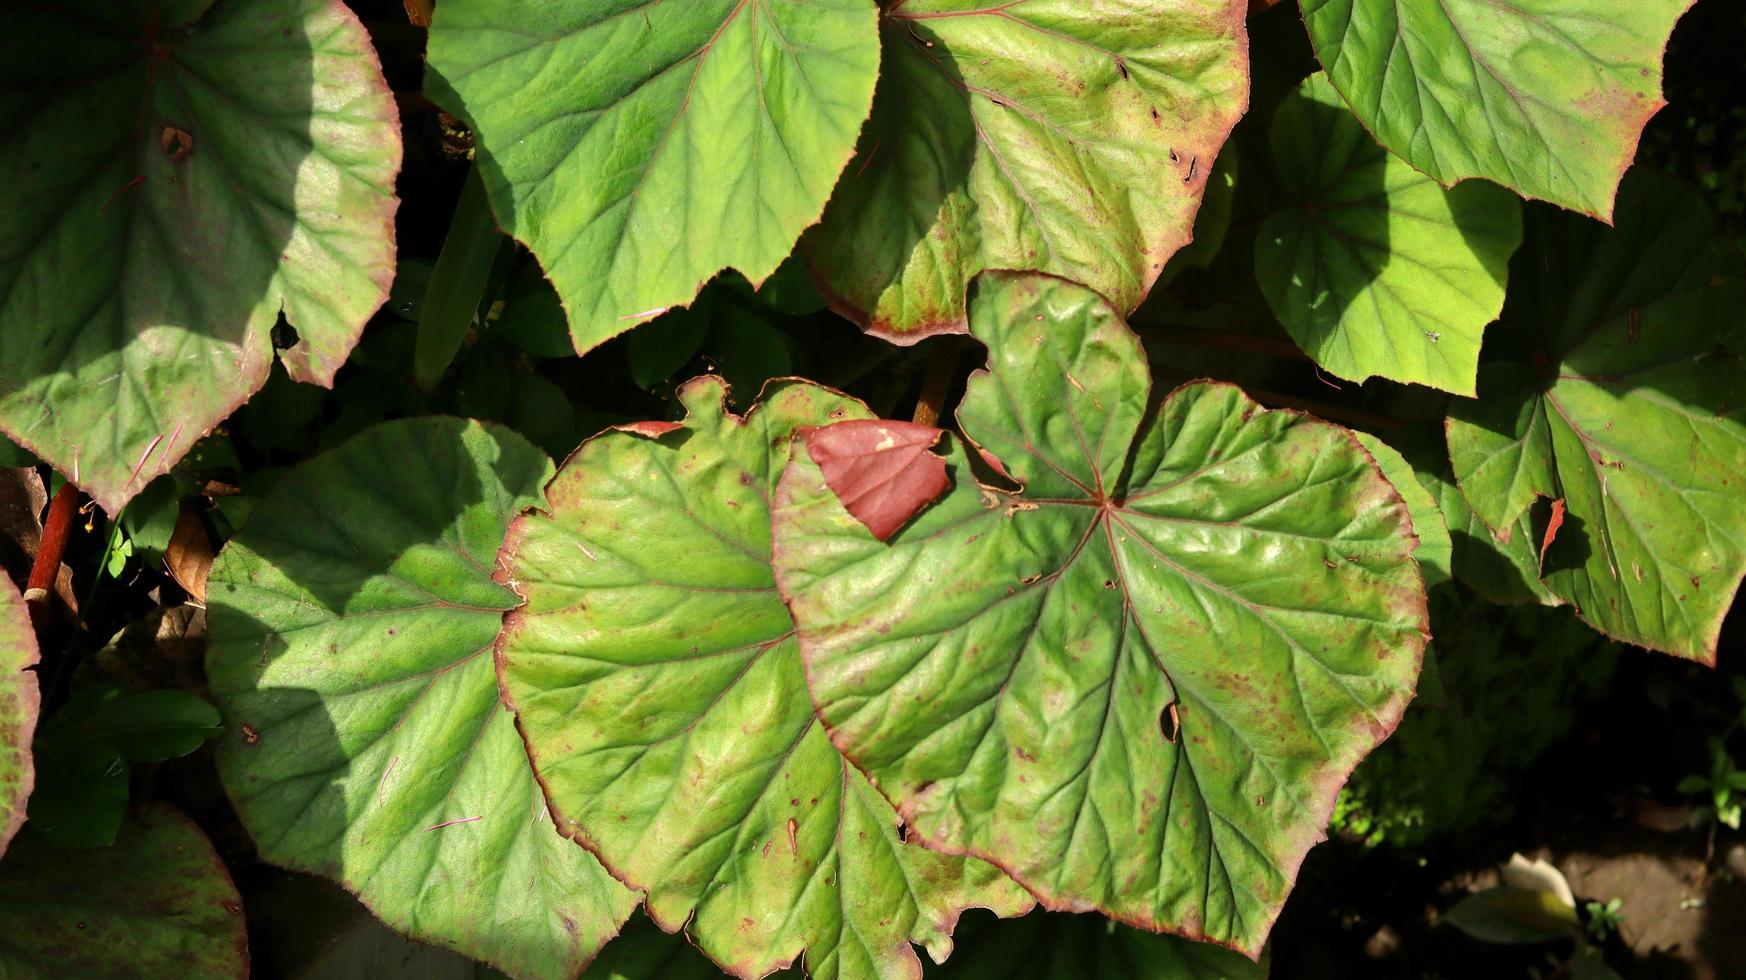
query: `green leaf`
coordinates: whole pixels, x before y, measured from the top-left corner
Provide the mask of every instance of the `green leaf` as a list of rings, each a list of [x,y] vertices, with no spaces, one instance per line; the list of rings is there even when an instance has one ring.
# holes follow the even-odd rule
[[[1239,173],[1239,145],[1233,141],[1217,158],[1208,180],[1201,205],[1195,217],[1192,240],[1176,252],[1167,263],[1155,285],[1160,290],[1171,282],[1186,268],[1209,269],[1221,252],[1233,217]]]
[[[972,376],[957,416],[967,440],[1024,487],[1018,494],[976,484],[963,447],[948,452],[954,488],[884,545],[843,509],[809,456],[797,452],[780,482],[774,512],[776,575],[797,624],[811,693],[836,745],[872,778],[929,846],[995,859],[1051,908],[1101,911],[1127,922],[1258,952],[1308,849],[1323,834],[1339,785],[1360,759],[1394,728],[1411,694],[1426,639],[1425,599],[1405,505],[1349,431],[1301,414],[1263,410],[1231,385],[1188,384],[1148,413],[1149,381],[1140,344],[1112,308],[1085,287],[1044,277],[985,273],[971,309],[971,332],[989,348],[989,369]]]
[[[0,854],[4,854],[9,843],[25,820],[27,802],[36,777],[30,747],[38,716],[40,699],[36,672],[28,669],[38,661],[36,640],[26,605],[7,579],[0,582]]]
[[[691,307],[669,311],[632,332],[626,344],[626,358],[631,380],[644,390],[652,390],[684,368],[698,352],[709,333],[716,305],[706,293]]]
[[[246,978],[249,974],[248,944],[240,898],[221,860],[192,820],[163,803],[142,804],[125,823],[112,848],[60,849],[28,830],[0,862],[0,948],[0,975],[19,978],[88,977],[123,978]]]
[[[1746,364],[1724,344],[1746,302],[1740,252],[1713,236],[1713,220],[1702,205],[1667,180],[1632,176],[1621,191],[1616,229],[1558,213],[1538,213],[1522,268],[1538,277],[1513,294],[1503,322],[1522,347],[1513,358],[1488,363],[1481,373],[1481,400],[1454,405],[1446,427],[1450,456],[1461,490],[1480,518],[1494,530],[1513,525],[1539,496],[1563,502],[1567,513],[1549,546],[1536,539],[1546,587],[1575,608],[1584,621],[1614,638],[1713,664],[1719,627],[1746,569]]]
[[[1426,590],[1449,580],[1452,546],[1449,531],[1440,508],[1401,453],[1374,435],[1362,432],[1353,432],[1359,442],[1372,457],[1383,475],[1395,488],[1406,505],[1413,530],[1419,540],[1412,554],[1420,566]]]
[[[85,689],[72,696],[45,726],[45,732],[65,741],[101,741],[127,761],[154,762],[182,757],[198,749],[206,741],[223,733],[219,711],[191,693],[167,689],[127,693],[111,683]]]
[[[495,334],[536,357],[551,358],[570,358],[575,354],[570,338],[566,317],[557,293],[535,265],[530,262],[513,281],[507,292],[502,311],[494,325]]]
[[[870,415],[858,401],[806,382],[775,385],[744,419],[726,412],[724,382],[707,376],[680,389],[688,419],[608,432],[586,443],[549,485],[550,514],[529,514],[513,523],[503,555],[508,577],[528,602],[508,617],[498,645],[501,675],[557,822],[627,882],[647,891],[648,914],[669,932],[685,926],[697,947],[736,975],[759,976],[803,954],[812,977],[915,976],[920,966],[912,941],[944,959],[957,911],[975,903],[1016,914],[1032,900],[991,866],[906,845],[892,806],[834,749],[812,713],[792,626],[771,575],[768,499],[795,428]]]
[[[159,477],[144,485],[118,518],[126,534],[131,551],[148,561],[160,561],[173,533],[180,511],[180,501],[185,487],[192,493],[193,487],[186,477],[179,473],[170,473]]]
[[[0,173],[0,310],[0,429],[80,484],[112,514],[266,382],[274,355],[271,333],[282,312],[299,339],[280,354],[293,379],[328,385],[387,292],[394,272],[393,187],[401,153],[396,110],[365,29],[340,0],[184,0],[174,3],[101,0],[95,3],[8,5],[0,15],[0,123]]]
[[[112,846],[120,830],[130,801],[130,767],[115,748],[103,741],[59,738],[46,725],[31,747],[37,762],[37,782],[28,804],[28,825],[57,846],[69,848],[95,848]]]
[[[1486,942],[1504,944],[1529,944],[1572,938],[1581,934],[1581,925],[1576,910],[1553,892],[1502,886],[1467,895],[1445,914],[1447,921],[1469,935]]]
[[[1472,183],[1447,190],[1377,145],[1350,114],[1323,73],[1310,76],[1274,115],[1271,133],[1274,162],[1295,203],[1265,219],[1256,236],[1255,272],[1266,299],[1292,338],[1330,374],[1361,382],[1375,375],[1472,396],[1483,331],[1502,309],[1509,258],[1521,241],[1520,203],[1505,190],[1490,184]]]
[[[0,468],[15,468],[32,467],[39,465],[40,461],[34,454],[17,445],[8,439],[0,436]]]
[[[621,935],[606,947],[578,980],[715,980],[720,980],[722,972],[682,936],[665,934],[645,916],[637,915],[627,922]]]
[[[554,833],[510,714],[500,705],[491,652],[503,612],[518,604],[514,593],[491,579],[498,547],[513,513],[541,502],[540,488],[553,471],[549,458],[519,436],[499,426],[427,417],[378,425],[284,475],[218,557],[210,578],[209,678],[229,729],[216,755],[220,777],[264,858],[287,867],[324,874],[343,883],[391,927],[415,939],[460,951],[522,977],[571,977],[591,958],[629,913],[634,900],[591,856]]]
[[[1130,0],[1121,4],[1004,3],[975,8],[959,0],[912,0],[886,6],[881,25],[884,56],[871,118],[820,227],[803,241],[816,278],[834,308],[873,333],[907,345],[928,334],[966,330],[966,287],[984,268],[1040,270],[1085,283],[1127,312],[1139,304],[1171,255],[1187,243],[1213,161],[1248,100],[1244,5],[1236,0]]]
[[[1648,119],[1661,107],[1661,59],[1671,28],[1692,0],[1640,0],[1622,4],[1607,0],[1299,0],[1312,43],[1333,84],[1379,143],[1445,185],[1478,176],[1510,187],[1525,197],[1543,200],[1605,220],[1612,218],[1614,193]]]
[[[1435,439],[1409,438],[1397,442],[1404,457],[1412,464],[1415,476],[1435,500],[1448,528],[1451,546],[1450,574],[1489,603],[1510,605],[1528,603],[1555,606],[1564,604],[1539,580],[1535,514],[1527,510],[1508,529],[1502,540],[1474,513],[1457,485],[1448,457],[1445,441],[1439,433]]]
[[[1681,794],[1692,794],[1708,792],[1710,788],[1710,781],[1707,777],[1700,775],[1690,775],[1681,779],[1676,787],[1676,791]]]
[[[992,921],[985,915],[966,916],[961,925],[955,955],[936,975],[943,980],[1053,980],[1070,977],[1086,980],[1263,980],[1268,974],[1266,954],[1258,964],[1229,949],[1165,934],[1147,933],[1091,914],[1071,915],[1038,911],[1009,922]]]
[[[414,382],[427,392],[435,387],[462,346],[486,291],[488,278],[503,241],[492,216],[477,164],[469,169],[440,254],[433,269],[419,311],[418,331],[413,363]]]
[[[877,7],[868,0],[699,0],[668,4],[554,4],[537,0],[476,0],[439,7],[430,32],[428,88],[436,100],[474,126],[482,175],[500,224],[538,256],[563,299],[576,349],[581,353],[672,306],[690,303],[704,282],[731,266],[756,285],[776,270],[807,226],[817,221],[869,109],[878,68]]]

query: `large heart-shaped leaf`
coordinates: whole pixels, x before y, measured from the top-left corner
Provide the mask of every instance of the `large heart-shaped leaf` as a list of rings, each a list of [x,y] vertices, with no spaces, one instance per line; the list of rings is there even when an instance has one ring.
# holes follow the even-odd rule
[[[1376,139],[1418,169],[1447,185],[1478,176],[1508,186],[1526,197],[1549,201],[1606,220],[1612,215],[1615,188],[1630,163],[1644,125],[1661,106],[1661,60],[1674,23],[1692,0],[1303,0],[1299,0],[1312,43],[1333,84]]]
[[[1268,217],[1257,233],[1254,268],[1263,293],[1288,333],[1329,373],[1358,382],[1378,376],[1472,395],[1483,331],[1503,307],[1508,260],[1521,241],[1520,203],[1504,189],[1478,181],[1447,190],[1377,145],[1350,114],[1323,74],[1317,72],[1281,105],[1272,122],[1271,137],[1275,164],[1297,203]]]
[[[329,385],[369,317],[386,297],[394,269],[393,188],[401,157],[397,115],[367,34],[341,0],[101,0],[93,3],[7,4],[0,18],[0,170],[9,176],[0,185],[0,428],[80,484],[112,514],[266,382],[274,354],[271,333],[282,312],[298,341],[281,355],[293,379]]]
[[[674,305],[689,304],[705,281],[731,266],[756,285],[775,271],[806,227],[817,221],[867,116],[878,71],[877,6],[870,0],[685,0],[673,3],[553,3],[546,0],[451,0],[439,6],[430,34],[428,86],[436,99],[476,127],[481,172],[500,223],[538,256],[563,300],[577,351],[583,352]]]
[[[505,428],[454,419],[426,418],[380,424],[284,475],[220,555],[210,580],[209,677],[230,730],[219,744],[217,768],[239,813],[267,860],[341,880],[390,926],[416,939],[459,950],[522,977],[571,977],[615,933],[634,905],[633,897],[582,850],[555,833],[510,715],[500,701],[490,653],[504,613],[520,600],[492,577],[495,557],[512,514],[538,503],[553,466],[541,451]]]
[[[610,432],[590,441],[566,463],[548,490],[552,513],[526,515],[513,524],[504,552],[507,575],[529,601],[507,619],[499,647],[500,673],[557,820],[627,882],[646,890],[649,915],[670,932],[688,923],[692,941],[736,976],[759,977],[803,954],[813,977],[918,976],[915,941],[943,960],[959,909],[984,904],[1011,915],[1030,906],[1031,898],[990,865],[906,845],[893,808],[833,748],[811,710],[791,621],[775,589],[770,562],[769,497],[796,428],[870,415],[859,401],[805,382],[773,385],[744,420],[725,411],[726,385],[705,377],[680,390],[689,417],[679,427]]]
[[[1540,545],[1540,573],[1550,591],[1573,604],[1583,620],[1617,639],[1713,664],[1720,627],[1746,569],[1746,364],[1730,335],[1746,305],[1746,280],[1738,247],[1717,239],[1707,209],[1668,180],[1642,177],[1624,183],[1614,230],[1556,212],[1540,213],[1520,270],[1538,278],[1512,297],[1504,325],[1527,340],[1520,357],[1488,363],[1481,371],[1480,400],[1455,405],[1446,426],[1450,456],[1461,490],[1480,518],[1498,531],[1515,524],[1537,496],[1563,504],[1563,521]]]
[[[25,820],[27,802],[34,784],[34,767],[30,748],[40,705],[40,696],[35,672],[27,669],[37,662],[37,647],[32,626],[25,603],[4,575],[0,573],[0,854],[4,854],[7,846]]]
[[[887,4],[881,26],[884,57],[871,119],[820,228],[804,240],[815,274],[835,309],[879,335],[905,344],[938,332],[964,332],[966,285],[983,268],[1036,269],[1085,282],[1126,311],[1136,307],[1173,253],[1187,242],[1213,160],[1248,101],[1243,0],[1131,0],[1095,4],[1042,0],[978,4],[955,0],[900,0]]]
[[[0,864],[0,975],[21,980],[36,978],[92,977],[138,980],[178,977],[244,980],[249,974],[249,950],[241,901],[223,863],[198,827],[186,816],[162,803],[141,804],[124,823],[113,846],[97,848],[59,848],[27,829]]]
[[[971,311],[972,333],[989,347],[989,369],[972,377],[957,416],[968,440],[1024,486],[1016,493],[976,484],[962,448],[949,451],[954,489],[884,545],[846,512],[808,455],[796,452],[779,485],[774,512],[776,575],[797,624],[811,692],[836,745],[872,778],[926,843],[995,860],[1053,909],[1100,910],[1127,922],[1259,951],[1308,848],[1322,836],[1340,782],[1393,727],[1410,697],[1425,643],[1425,602],[1406,507],[1349,431],[1302,415],[1263,410],[1234,387],[1207,383],[1184,386],[1148,412],[1149,381],[1140,344],[1112,308],[1084,287],[1043,277],[985,273]]]

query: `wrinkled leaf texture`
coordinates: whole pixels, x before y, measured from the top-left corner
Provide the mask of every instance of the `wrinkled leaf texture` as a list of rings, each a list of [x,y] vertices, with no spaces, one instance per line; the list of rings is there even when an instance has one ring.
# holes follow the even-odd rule
[[[1406,507],[1348,430],[1291,412],[1263,410],[1231,385],[1191,383],[1149,409],[1149,381],[1140,344],[1112,308],[1087,288],[1042,276],[984,273],[971,313],[972,333],[989,348],[988,369],[973,376],[956,417],[971,445],[1023,486],[1018,493],[976,484],[961,446],[946,453],[954,488],[886,544],[846,513],[807,455],[796,452],[777,489],[774,522],[777,579],[797,623],[810,691],[837,747],[873,778],[921,840],[947,852],[972,854],[1000,864],[1052,909],[1101,911],[1125,922],[1259,952],[1307,849],[1322,836],[1338,788],[1355,764],[1395,727],[1412,691],[1426,639],[1425,599]]]
[[[768,500],[797,428],[871,416],[859,401],[807,382],[773,382],[745,418],[726,411],[727,385],[708,376],[681,387],[686,421],[627,427],[591,439],[567,462],[549,488],[550,512],[526,514],[513,524],[503,553],[506,574],[528,603],[508,616],[499,645],[500,672],[557,822],[627,882],[646,891],[649,916],[670,932],[685,926],[692,942],[733,975],[756,978],[803,957],[812,978],[919,976],[916,942],[944,960],[959,911],[974,904],[1017,915],[1033,900],[992,866],[904,843],[894,809],[831,746],[807,696],[794,630],[772,578]]]
[[[1248,69],[1243,0],[1029,0],[979,4],[965,0],[900,0],[886,4],[880,26],[883,59],[871,117],[820,226],[802,241],[816,279],[832,307],[880,337],[907,345],[933,333],[966,331],[966,287],[985,268],[1040,270],[1084,282],[1126,311],[1139,304],[1171,255],[1188,242],[1208,176],[1227,135],[1248,105]]]

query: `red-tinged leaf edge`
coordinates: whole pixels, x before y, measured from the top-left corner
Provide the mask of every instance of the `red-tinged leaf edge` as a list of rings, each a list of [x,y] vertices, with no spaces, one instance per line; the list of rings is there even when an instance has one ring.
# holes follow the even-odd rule
[[[1242,101],[1214,125],[1202,167],[1199,154],[1166,148],[1172,163],[1184,171],[1183,183],[1194,187],[1193,202],[1183,226],[1162,230],[1147,246],[1148,261],[1141,268],[1142,287],[1136,300],[1126,309],[1111,303],[1125,317],[1134,313],[1148,298],[1169,260],[1194,241],[1195,225],[1205,201],[1205,193],[1218,155],[1225,150],[1238,123],[1248,116],[1253,98],[1253,67],[1248,65],[1250,56],[1249,16],[1256,12],[1243,0],[1229,0],[1224,20],[1235,36],[1239,60],[1248,68]],[[795,249],[806,258],[807,275],[831,311],[852,322],[866,334],[900,347],[910,347],[932,336],[969,335],[968,294],[978,277],[991,272],[1028,273],[1072,281],[1062,274],[1039,268],[1017,268],[1002,262],[977,266],[971,273],[953,311],[932,311],[909,330],[899,330],[891,320],[879,318],[874,310],[863,309],[830,285],[825,275],[806,252],[809,237],[804,231]],[[861,152],[857,143],[839,176],[839,183]],[[960,16],[973,13],[997,12],[1010,4],[999,6],[988,4],[992,11],[965,11],[934,16]],[[882,14],[889,15],[908,0],[886,3],[881,0]],[[1267,7],[1281,0],[1266,0]]]
[[[942,434],[942,429],[911,422],[876,420],[850,420],[821,427],[809,427],[798,431],[810,456],[819,466],[827,485],[850,513],[881,541],[887,540],[948,488],[945,460],[930,451]]]
[[[17,727],[4,735],[19,755],[18,782],[7,788],[5,804],[11,809],[4,822],[0,824],[0,854],[4,854],[11,841],[26,820],[28,799],[34,788],[35,776],[33,756],[30,747],[40,712],[41,695],[36,671],[30,668],[39,663],[39,652],[27,604],[4,575],[0,574],[0,616],[5,617],[25,648],[25,656],[17,675],[10,683],[16,685],[13,709],[17,715]]]
[[[521,603],[506,613],[491,652],[500,702],[514,714],[514,723],[535,780],[545,801],[556,832],[589,852],[612,877],[639,895],[648,891],[648,882],[639,882],[624,869],[615,865],[579,827],[573,829],[546,781],[543,768],[522,724],[519,708],[504,681],[505,652],[510,638],[524,626],[527,597],[522,585],[509,575],[510,561],[524,543],[531,509],[512,517],[493,564],[492,580],[514,591]],[[685,382],[676,389],[676,397],[696,386],[715,385],[725,417],[743,425],[761,409],[772,389],[785,384],[808,384],[856,402],[860,400],[837,389],[791,375],[767,380],[750,408],[742,415],[733,412],[728,401],[730,385],[718,375],[702,375]],[[545,513],[550,514],[550,490],[568,464],[593,442],[619,431],[656,439],[684,427],[684,423],[656,421],[611,426],[583,441],[556,469],[552,481],[542,488],[542,497],[548,501]],[[686,922],[665,922],[649,917],[664,933],[685,935]]]
[[[243,387],[212,414],[210,421],[198,418],[195,431],[185,431],[185,421],[145,444],[129,478],[119,485],[81,478],[78,449],[73,452],[70,469],[56,464],[55,469],[99,504],[105,514],[116,515],[154,478],[171,472],[194,446],[250,401],[266,385],[274,360],[279,360],[293,381],[332,389],[339,369],[347,362],[368,323],[389,297],[396,268],[391,260],[372,276],[378,293],[370,312],[351,323],[345,356],[325,361],[313,357],[310,343],[304,338],[285,349],[271,350],[255,364],[242,364]],[[342,0],[325,0],[330,12],[346,22],[346,30],[356,29],[350,40],[363,42],[354,48],[362,63],[371,68],[372,94],[381,97],[376,106],[354,99],[347,109],[354,114],[371,114],[391,132],[394,155],[392,185],[402,173],[404,156],[399,105],[386,79],[380,57],[361,18]],[[397,254],[397,214],[401,200],[396,192],[369,218],[379,223],[390,260]],[[6,432],[7,438],[46,461],[55,447],[30,437],[27,431]],[[281,317],[289,318],[291,312],[281,295]]]
[[[1612,203],[1603,211],[1583,211],[1527,194],[1515,187],[1506,187],[1510,192],[1527,201],[1540,201],[1594,219],[1609,227],[1613,227],[1619,187],[1625,175],[1635,164],[1643,133],[1650,121],[1667,105],[1665,87],[1666,53],[1672,37],[1662,40],[1660,59],[1662,89],[1655,100],[1634,109],[1628,107],[1624,115],[1634,121],[1634,134],[1626,151],[1617,162],[1613,186]],[[1446,182],[1422,170],[1403,153],[1398,152],[1379,138],[1368,121],[1354,111],[1353,116],[1371,139],[1445,189],[1450,189],[1467,180],[1486,181],[1485,177],[1475,175],[1465,176]],[[1686,0],[1674,21],[1675,32],[1678,24],[1698,0]],[[1507,532],[1499,541],[1508,543]],[[1339,93],[1341,100],[1346,100],[1345,93]],[[1321,64],[1322,70],[1327,71],[1329,66]],[[1321,65],[1319,53],[1314,56]]]
[[[1557,498],[1552,501],[1549,522],[1543,534],[1541,545],[1538,554],[1538,564],[1540,572],[1544,575],[1544,563],[1546,555],[1564,521],[1566,513],[1566,503],[1565,498]]]

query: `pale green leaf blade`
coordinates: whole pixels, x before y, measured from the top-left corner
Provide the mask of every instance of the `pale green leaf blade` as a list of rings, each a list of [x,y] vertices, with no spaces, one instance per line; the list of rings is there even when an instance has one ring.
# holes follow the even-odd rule
[[[494,559],[512,515],[538,503],[553,466],[542,452],[505,428],[455,419],[389,421],[286,473],[219,556],[210,579],[209,677],[229,729],[219,744],[217,763],[227,791],[266,859],[328,876],[349,887],[388,925],[416,939],[461,951],[521,977],[572,977],[617,930],[635,901],[585,852],[555,832],[509,712],[501,705],[491,655],[503,613],[519,603],[513,591],[493,580]]]
[[[1502,309],[1509,258],[1521,240],[1520,203],[1504,189],[1477,181],[1447,190],[1377,145],[1348,111],[1322,73],[1315,74],[1286,99],[1274,116],[1271,133],[1274,161],[1295,202],[1264,221],[1256,237],[1255,272],[1264,295],[1289,334],[1324,370],[1359,383],[1374,375],[1472,396],[1483,331]]]
[[[552,4],[536,0],[455,0],[438,6],[430,34],[428,86],[438,101],[474,125],[480,169],[500,224],[536,254],[564,302],[576,350],[584,352],[673,306],[689,304],[707,280],[731,266],[756,285],[775,271],[806,227],[817,221],[867,116],[879,67],[878,9],[871,0],[707,0]]]
[[[191,819],[163,803],[144,803],[129,816],[112,846],[95,848],[59,848],[27,830],[0,862],[0,976],[22,980],[94,977],[136,980],[176,977],[243,980],[249,976],[249,950],[241,900],[221,859]]]
[[[863,404],[807,382],[775,384],[743,419],[726,411],[724,382],[710,376],[683,386],[684,423],[608,432],[585,444],[550,485],[551,512],[528,514],[513,525],[504,554],[508,578],[529,602],[507,619],[499,645],[500,673],[561,829],[582,841],[624,880],[646,890],[649,915],[669,932],[685,926],[696,946],[736,976],[758,976],[801,958],[812,977],[905,977],[920,971],[914,942],[943,959],[958,910],[979,903],[1013,915],[1032,904],[1028,896],[987,863],[939,854],[902,842],[896,812],[832,746],[812,712],[792,627],[771,575],[768,500],[797,427],[870,416]]]
[[[1187,243],[1213,161],[1248,100],[1248,76],[1242,0],[1127,0],[1089,5],[1075,0],[1036,0],[985,6],[959,0],[914,0],[888,6],[881,25],[884,58],[872,116],[820,227],[803,241],[817,280],[834,308],[878,336],[909,344],[928,334],[966,330],[966,288],[982,269],[1043,270],[1090,285],[1124,312],[1138,306],[1172,254]]]
[[[77,482],[112,514],[264,384],[274,356],[271,333],[282,312],[297,334],[297,343],[280,354],[293,379],[329,385],[369,317],[386,297],[394,271],[394,183],[402,154],[396,110],[365,29],[340,0],[196,0],[172,4],[106,0],[88,4],[8,5],[0,20],[0,146],[0,324],[0,429]]]
[[[949,451],[954,489],[883,545],[844,510],[809,457],[796,452],[778,488],[774,518],[777,579],[796,619],[811,692],[835,743],[893,799],[913,831],[932,846],[994,858],[1051,908],[1102,911],[1124,921],[1259,951],[1305,853],[1323,831],[1340,781],[1392,729],[1411,694],[1425,640],[1425,602],[1405,505],[1348,431],[1306,416],[1263,410],[1232,387],[1199,383],[1175,391],[1139,429],[1099,420],[1137,419],[1147,400],[1139,341],[1082,287],[1038,276],[984,275],[971,313],[972,332],[990,348],[990,371],[973,376],[958,415],[968,437],[987,444],[1017,436],[985,430],[1006,418],[1038,417],[1044,423],[1006,468],[1047,488],[1012,495],[974,483],[963,449]],[[1017,385],[1014,367],[1070,363],[1076,350],[1127,351],[1073,374],[1065,394]],[[1104,439],[1133,444],[1124,477],[1110,480]],[[1100,473],[1104,481],[1079,490],[1068,476]]]
[[[1544,270],[1504,319],[1530,341],[1524,353],[1482,371],[1480,401],[1455,405],[1447,424],[1450,457],[1463,494],[1487,523],[1514,519],[1525,497],[1541,496],[1564,501],[1567,516],[1543,555],[1540,572],[1549,590],[1574,605],[1582,619],[1613,638],[1712,663],[1720,628],[1746,568],[1746,372],[1746,360],[1728,342],[1746,302],[1746,275],[1738,251],[1714,237],[1710,215],[1694,199],[1666,179],[1643,176],[1624,183],[1615,230],[1558,214],[1541,215],[1532,244]],[[1537,474],[1529,490],[1509,477],[1520,471]]]
[[[1334,86],[1379,143],[1446,186],[1471,177],[1486,178],[1527,196],[1610,221],[1619,179],[1631,162],[1644,124],[1662,107],[1662,54],[1674,24],[1693,0],[1343,0],[1300,0],[1304,20],[1319,58]]]
[[[0,855],[4,854],[9,843],[25,820],[28,799],[34,786],[35,776],[31,745],[40,706],[40,695],[35,671],[27,669],[38,661],[36,639],[26,604],[9,582],[0,575]]]

